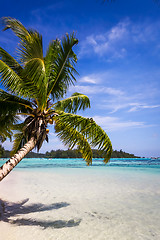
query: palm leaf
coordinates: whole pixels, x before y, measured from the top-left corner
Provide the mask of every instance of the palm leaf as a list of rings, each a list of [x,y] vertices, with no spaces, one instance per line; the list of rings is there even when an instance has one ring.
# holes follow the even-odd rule
[[[10,139],[13,133],[12,132],[14,124],[15,124],[20,120],[17,114],[22,113],[31,114],[29,113],[33,110],[31,105],[29,101],[26,100],[13,95],[6,92],[2,90],[0,90],[0,114],[1,112],[0,121],[0,135],[3,136],[4,139],[9,137]]]
[[[3,113],[1,114],[0,123],[0,134],[1,138],[5,141],[7,137],[8,138],[11,140],[12,134],[13,136],[12,128],[14,124],[18,122],[19,118],[15,115],[15,113],[10,111],[10,114],[3,114]]]
[[[6,141],[6,140],[8,137],[11,141],[12,134],[13,134],[11,130],[8,128],[4,128],[4,125],[0,126],[0,141],[2,142]]]
[[[27,141],[25,134],[25,122],[22,123],[14,124],[12,128],[13,131],[15,132],[13,136],[14,136],[14,138],[12,150],[10,154],[12,156],[24,145]]]
[[[105,132],[101,127],[97,125],[93,119],[85,118],[78,115],[73,114],[69,113],[60,112],[59,115],[54,117],[55,120],[57,125],[59,126],[56,126],[60,128],[64,127],[62,126],[63,124],[65,128],[73,128],[75,129],[83,135],[91,145],[91,146],[96,147],[100,150],[104,158],[104,162],[107,163],[109,160],[111,156],[112,152],[112,145],[110,140],[108,136]]]
[[[9,115],[9,111],[17,113],[23,112],[24,113],[31,113],[29,112],[33,111],[32,104],[27,100],[14,95],[6,92],[4,90],[0,89],[0,112],[4,114],[4,113],[8,113]]]
[[[4,31],[8,29],[12,29],[12,30],[15,34],[17,36],[20,38],[25,40],[27,35],[28,37],[29,35],[28,30],[23,26],[21,22],[16,19],[9,17],[3,17],[2,19],[2,23],[4,26],[3,32]]]
[[[37,98],[38,99],[37,104],[38,102],[38,107],[43,110],[43,105],[47,103],[47,81],[45,71],[45,66],[43,60],[42,60],[39,58],[35,58],[31,60],[25,65],[24,72],[24,77],[25,75],[28,79],[24,85],[26,85],[27,89],[33,93]]]
[[[73,34],[69,36],[68,33],[62,40],[62,44],[57,44],[58,48],[58,52],[57,57],[52,59],[53,60],[52,64],[52,68],[50,72],[51,77],[49,81],[48,90],[48,96],[52,95],[53,100],[58,99],[61,97],[63,97],[71,83],[72,85],[75,81],[74,74],[77,73],[75,69],[74,70],[74,66],[77,60],[76,56],[72,49],[78,42],[77,38],[76,40]],[[50,48],[50,52],[51,51],[55,50],[55,48]]]
[[[38,151],[39,151],[45,139],[48,143],[48,137],[47,136],[46,129],[44,129],[42,130],[41,131],[40,137],[39,135],[35,148],[36,147]]]
[[[5,63],[1,60],[0,61],[0,75],[1,79],[0,81],[7,90],[14,92],[18,92],[20,94],[18,95],[23,95],[23,93],[21,87],[21,81],[22,81],[20,77],[20,76],[17,75],[16,72]]]
[[[40,106],[42,106],[42,101],[44,101],[44,94],[46,98],[47,85],[45,74],[45,68],[43,59],[43,55],[42,36],[36,31],[32,30],[28,30],[23,26],[21,22],[13,18],[6,18],[6,17],[1,20],[5,26],[4,30],[11,28],[15,34],[19,37],[20,41],[18,52],[19,60],[23,65],[24,69],[20,66],[21,65],[2,49],[0,49],[0,55],[3,61],[0,65],[0,72],[3,78],[2,83],[7,89],[17,93],[25,97],[34,98],[40,100]]]
[[[53,72],[54,63],[56,60],[58,56],[58,54],[60,47],[60,42],[57,38],[56,40],[51,41],[47,50],[46,55],[44,59],[46,71],[46,75],[48,79],[48,81],[51,81],[52,80],[52,76]]]
[[[59,101],[54,105],[54,109],[57,110],[63,111],[71,113],[75,113],[79,110],[84,110],[89,107],[90,109],[90,101],[88,97],[86,95],[79,93],[75,92],[77,93],[72,94],[72,96],[66,99]]]
[[[92,151],[90,146],[88,142],[82,134],[78,132],[75,128],[68,126],[64,125],[62,119],[60,118],[56,118],[55,121],[55,131],[62,142],[71,149],[73,149],[75,146],[76,145],[78,146],[78,150],[82,153],[83,160],[84,158],[87,163],[87,165],[92,164]]]
[[[43,50],[42,39],[42,35],[40,35],[37,31],[33,30],[29,30],[28,33],[29,33],[29,37],[28,34],[25,40],[24,39],[20,41],[20,46],[19,44],[18,52],[19,58],[22,63],[25,63],[35,58],[39,58],[39,59],[43,60]]]
[[[14,140],[12,149],[10,153],[10,156],[13,156],[26,142],[23,132],[17,132],[19,133],[15,133],[14,136]]]
[[[20,75],[23,70],[23,69],[19,63],[8,53],[2,48],[0,46],[0,59],[5,63],[19,75]]]
[[[34,58],[39,58],[43,59],[43,54],[42,37],[37,31],[31,30],[27,30],[20,21],[10,17],[4,17],[3,19],[2,17],[2,22],[5,27],[4,30],[11,29],[20,40],[19,49],[18,49],[20,61],[23,63],[24,63]]]
[[[25,68],[25,70],[21,67],[17,61],[8,54],[1,48],[0,49],[0,55],[2,60],[0,60],[0,69],[1,79],[0,81],[6,89],[15,93],[21,96],[22,96],[30,98],[36,98],[39,93],[39,87],[38,89],[35,82],[31,79],[29,79],[29,72],[27,75],[26,70]],[[40,67],[38,69],[39,71],[42,64],[43,63],[39,63]],[[28,70],[28,66],[27,64],[27,68]],[[31,63],[29,64],[30,66],[31,64]],[[34,64],[34,63],[32,64],[33,66]]]

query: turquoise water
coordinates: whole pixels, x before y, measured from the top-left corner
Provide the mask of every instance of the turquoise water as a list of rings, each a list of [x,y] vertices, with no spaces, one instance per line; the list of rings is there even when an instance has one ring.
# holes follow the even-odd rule
[[[71,158],[64,159],[58,158],[59,159],[38,158],[24,158],[16,167],[16,169],[40,169],[42,168],[48,170],[46,169],[61,168],[90,168],[103,169],[107,168],[111,169],[118,168],[133,169],[149,171],[160,173],[160,159],[142,158],[128,159],[130,158],[124,159],[115,159],[111,159],[109,163],[108,164],[104,164],[102,160],[103,159],[93,159],[93,163],[91,167],[86,166],[86,164],[84,160],[79,158],[75,159]],[[3,165],[6,160],[1,158],[0,161],[0,166]]]

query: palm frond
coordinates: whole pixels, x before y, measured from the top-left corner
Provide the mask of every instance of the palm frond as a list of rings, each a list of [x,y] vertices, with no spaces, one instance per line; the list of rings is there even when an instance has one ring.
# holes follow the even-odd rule
[[[42,60],[39,58],[35,58],[31,60],[25,65],[24,72],[24,76],[29,79],[24,84],[27,88],[30,91],[37,97],[38,101],[37,101],[40,109],[42,108],[43,111],[43,105],[47,103],[47,86],[48,88],[47,80],[45,72],[45,66],[43,60]]]
[[[10,154],[12,157],[27,141],[27,139],[26,138],[24,128],[25,130],[25,122],[21,123],[14,124],[12,127],[13,132],[14,130],[14,136],[13,134],[14,139],[11,153]]]
[[[5,88],[10,91],[14,92],[18,92],[20,96],[21,94],[22,96],[21,82],[22,80],[19,75],[15,74],[17,73],[5,63],[1,60],[0,61],[0,77],[1,77],[0,81]]]
[[[5,63],[19,75],[20,75],[23,70],[23,69],[19,63],[7,52],[2,48],[0,46],[0,59]]]
[[[74,83],[76,80],[74,76],[75,73],[77,73],[74,67],[74,66],[77,61],[76,55],[75,54],[72,49],[78,42],[77,38],[76,40],[74,34],[70,35],[67,34],[62,40],[62,42],[59,46],[57,42],[58,52],[57,57],[52,59],[52,68],[50,71],[51,78],[49,79],[48,92],[48,96],[52,95],[53,100],[58,99],[61,97],[63,97],[66,92],[66,91],[70,85]],[[54,49],[50,48],[50,52],[51,51],[55,50],[55,46]]]
[[[4,139],[7,138],[11,138],[11,137],[13,134],[13,132],[12,132],[14,124],[15,124],[20,120],[17,114],[22,112],[27,114],[31,112],[32,111],[32,107],[29,101],[26,100],[13,95],[6,92],[2,90],[0,90],[0,134]]]
[[[85,118],[81,116],[69,113],[60,112],[59,115],[54,117],[57,127],[61,128],[65,127],[66,128],[73,128],[75,129],[83,135],[91,145],[91,146],[96,147],[101,151],[102,155],[104,157],[104,161],[106,164],[109,160],[111,156],[112,150],[112,145],[110,140],[108,136],[104,130],[99,126],[96,124],[94,120],[89,118]]]
[[[32,82],[34,81],[28,78],[30,77],[26,74],[26,71],[19,65],[20,64],[6,52],[1,48],[0,49],[0,55],[2,60],[0,60],[0,71],[1,79],[0,81],[6,89],[17,94],[17,95],[30,98],[36,98],[39,93],[39,88],[37,89],[36,83]],[[43,64],[39,64],[40,66]]]
[[[59,101],[54,105],[54,109],[57,110],[63,111],[71,113],[75,113],[79,110],[85,110],[86,108],[90,108],[90,102],[89,98],[85,95],[80,93],[75,92],[77,93],[72,94],[72,96],[66,99],[64,99],[60,101]]]
[[[43,59],[43,54],[42,37],[37,31],[33,30],[27,30],[20,21],[10,17],[4,17],[3,19],[2,17],[2,22],[5,27],[4,30],[11,29],[20,40],[19,49],[18,49],[20,61],[23,63],[24,63],[34,58],[39,58]]]
[[[0,119],[0,135],[4,142],[8,137],[11,141],[11,138],[13,134],[12,129],[13,125],[17,123],[19,119],[15,114],[14,112],[10,112],[10,114],[6,114],[2,113]]]
[[[14,134],[14,138],[13,145],[12,149],[10,153],[10,156],[13,156],[26,142],[23,132],[18,132]]]
[[[76,145],[78,146],[78,150],[82,153],[83,160],[84,158],[87,163],[87,165],[92,164],[92,151],[90,146],[88,142],[85,137],[74,128],[67,125],[67,126],[63,124],[63,120],[60,118],[56,118],[55,121],[55,131],[62,142],[71,149],[73,149],[75,146]]]
[[[4,90],[0,89],[0,112],[4,113],[2,114],[8,113],[8,115],[10,111],[12,112],[14,111],[16,113],[20,112],[27,113],[31,113],[29,112],[33,111],[32,104],[27,100],[14,95],[6,92]]]
[[[60,42],[57,38],[56,40],[51,41],[47,50],[46,55],[44,59],[46,71],[46,75],[49,81],[52,80],[52,75],[54,64],[54,63],[56,60],[57,59],[60,47]]]
[[[16,19],[15,19],[11,17],[4,17],[1,19],[3,26],[4,24],[4,28],[3,31],[7,30],[8,29],[12,29],[12,30],[15,34],[18,37],[25,40],[26,36],[30,37],[29,36],[29,34],[27,29],[23,26],[21,22]]]
[[[6,17],[1,19],[5,27],[4,30],[8,29],[12,29],[16,36],[18,36],[20,41],[18,50],[18,54],[19,60],[22,64],[22,66],[3,49],[0,49],[0,54],[2,61],[0,64],[0,71],[2,79],[2,84],[9,90],[16,93],[21,96],[38,99],[44,102],[44,92],[47,96],[47,85],[45,74],[45,69],[43,56],[43,52],[42,37],[37,31],[33,30],[28,30],[23,26],[21,22],[13,18],[8,18]],[[38,78],[40,80],[37,82]]]
[[[33,30],[29,30],[28,32],[29,34],[29,38],[28,35],[24,41],[24,39],[20,41],[20,46],[19,44],[18,52],[19,58],[22,63],[25,63],[35,58],[39,58],[39,59],[43,60],[43,48],[42,39],[42,35],[37,32],[38,31]]]
[[[5,142],[8,137],[11,141],[11,139],[13,134],[11,130],[10,129],[6,127],[4,129],[4,125],[3,125],[1,126],[0,127],[0,142]]]
[[[48,143],[48,136],[45,129],[41,130],[41,132],[40,136],[39,136],[35,147],[36,147],[38,151],[39,151],[42,146],[42,145],[45,139]]]

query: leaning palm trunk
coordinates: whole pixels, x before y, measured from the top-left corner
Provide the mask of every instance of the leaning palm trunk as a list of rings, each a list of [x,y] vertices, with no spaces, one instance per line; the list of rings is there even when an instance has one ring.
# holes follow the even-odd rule
[[[18,152],[5,163],[0,167],[0,181],[11,172],[11,171],[25,156],[35,147],[36,143],[36,141],[34,137],[32,137]]]

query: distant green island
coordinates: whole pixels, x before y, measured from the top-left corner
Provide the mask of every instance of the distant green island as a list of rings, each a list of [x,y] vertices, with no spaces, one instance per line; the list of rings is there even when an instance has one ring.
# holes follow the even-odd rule
[[[47,152],[43,154],[41,153],[29,152],[26,156],[26,158],[82,158],[82,157],[81,153],[76,150],[77,149],[71,150],[63,150],[59,149],[57,150],[51,150],[49,153],[47,150]],[[121,150],[120,151],[114,150],[112,153],[111,159],[112,158],[139,158],[139,157],[134,155],[134,154],[127,153]],[[0,144],[0,157],[3,158],[9,158],[10,156],[10,152],[9,150],[5,150]],[[103,157],[102,153],[98,150],[96,149],[92,149],[93,154],[93,158],[103,158]]]

